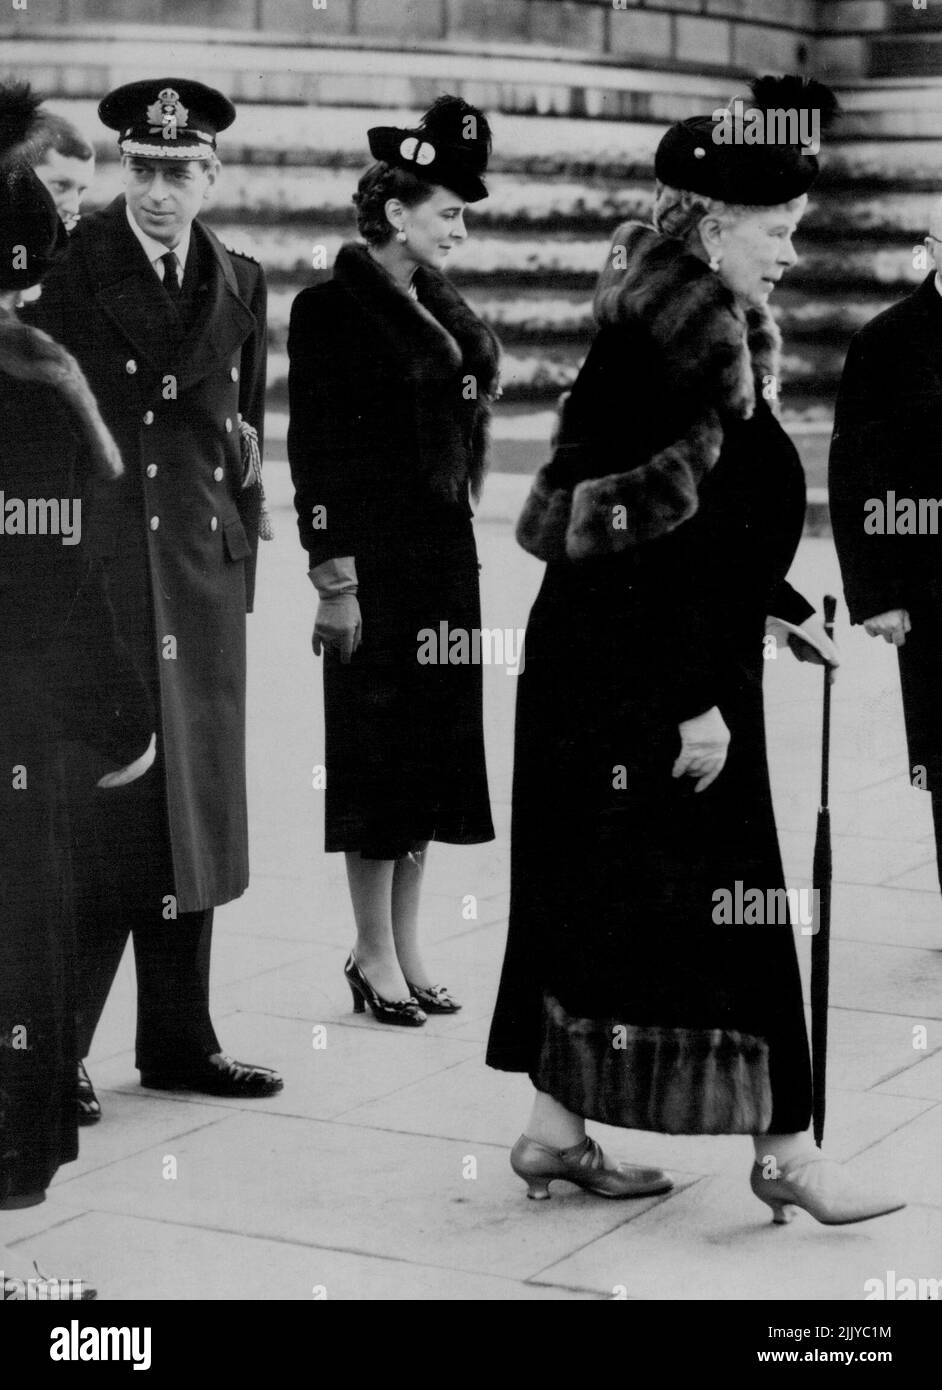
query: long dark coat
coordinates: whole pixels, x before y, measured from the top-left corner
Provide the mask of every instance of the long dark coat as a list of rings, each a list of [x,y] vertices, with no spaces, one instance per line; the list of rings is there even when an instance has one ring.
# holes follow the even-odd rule
[[[865,505],[873,499],[886,513],[888,492],[896,499],[942,501],[938,456],[942,427],[942,301],[932,272],[915,292],[880,314],[854,336],[846,360],[836,408],[829,471],[829,495],[832,524],[851,621],[857,624],[894,608],[909,610],[913,629],[898,652],[909,753],[909,775],[915,786],[942,793],[942,565],[939,554],[942,507],[934,509],[936,533],[915,534],[868,531],[880,514]],[[889,511],[896,521],[896,506],[890,498]]]
[[[171,863],[167,892],[175,892],[179,913],[220,905],[243,893],[249,879],[245,779],[245,615],[252,605],[258,518],[258,489],[242,490],[239,416],[261,430],[265,379],[266,290],[261,266],[228,250],[198,221],[194,222],[184,290],[193,264],[199,272],[195,321],[181,341],[171,304],[128,224],[121,196],[106,209],[81,221],[64,264],[50,274],[31,318],[76,354],[125,459],[125,476],[97,510],[96,549],[105,558],[118,625],[152,691],[158,711]]]
[[[790,925],[719,925],[716,890],[784,888],[768,775],[762,703],[763,637],[768,613],[800,623],[812,610],[784,581],[802,531],[805,484],[800,461],[761,392],[776,372],[774,327],[764,315],[743,318],[711,271],[653,230],[626,230],[632,254],[621,300],[600,309],[601,327],[566,405],[554,461],[539,475],[517,532],[525,546],[550,559],[526,633],[526,660],[518,691],[513,803],[511,908],[507,950],[488,1050],[490,1066],[522,1071],[576,1114],[631,1128],[718,1133],[801,1130],[810,1118],[810,1079],[799,973]],[[680,746],[678,724],[717,705],[732,734],[726,767],[710,788],[695,794],[692,779],[671,777]],[[755,387],[743,397],[743,365],[756,373]]]
[[[128,764],[144,752],[152,728],[152,713],[127,655],[117,644],[99,567],[89,561],[86,534],[90,479],[114,479],[121,465],[75,362],[43,336],[7,317],[0,319],[0,425],[3,437],[0,485],[5,511],[19,499],[67,499],[83,503],[78,544],[63,545],[59,535],[0,534],[0,1203],[44,1191],[59,1165],[77,1156],[75,1092],[76,1049],[72,982],[73,956],[69,839],[59,746],[63,736],[84,737],[101,753],[101,771]]]
[[[421,269],[416,274],[417,302],[398,289],[363,246],[352,243],[340,249],[331,281],[301,292],[293,305],[289,337],[291,410],[288,445],[301,538],[312,567],[331,557],[352,556],[356,563],[364,640],[347,667],[331,652],[324,663],[327,783],[326,850],[359,850],[370,858],[395,858],[427,839],[473,844],[493,838],[483,745],[480,665],[420,664],[421,631],[481,629],[477,560],[468,494],[479,486],[483,472],[488,405],[497,377],[497,342],[441,274]]]

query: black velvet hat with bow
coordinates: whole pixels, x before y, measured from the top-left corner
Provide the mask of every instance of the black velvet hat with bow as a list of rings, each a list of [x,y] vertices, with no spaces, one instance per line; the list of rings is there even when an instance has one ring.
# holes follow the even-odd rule
[[[709,115],[691,117],[668,128],[655,154],[655,176],[661,183],[733,204],[752,206],[779,206],[807,192],[819,173],[819,165],[813,145],[804,136],[827,130],[839,113],[838,101],[829,87],[815,80],[794,76],[762,76],[749,83],[752,101],[742,100]]]
[[[368,131],[369,148],[374,157],[392,166],[404,169],[431,184],[448,188],[469,203],[477,202],[489,195],[483,179],[491,149],[491,131],[485,115],[476,107],[456,96],[444,95],[435,100],[416,128],[374,127]]]

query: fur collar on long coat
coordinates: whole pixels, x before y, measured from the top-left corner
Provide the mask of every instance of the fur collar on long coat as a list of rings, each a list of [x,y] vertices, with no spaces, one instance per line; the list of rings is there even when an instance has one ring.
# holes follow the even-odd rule
[[[14,379],[53,388],[63,399],[74,415],[86,447],[86,459],[90,473],[104,479],[116,478],[123,472],[123,466],[119,450],[99,411],[96,400],[76,359],[43,331],[23,323],[13,313],[0,313],[0,371]]]
[[[688,429],[637,468],[585,478],[571,488],[557,485],[552,462],[539,470],[517,526],[517,539],[527,551],[544,560],[579,559],[616,553],[668,533],[696,513],[699,483],[715,464],[722,448],[724,419],[750,419],[766,380],[779,376],[780,335],[768,309],[743,311],[727,288],[702,260],[687,252],[681,242],[637,221],[619,226],[596,291],[593,313],[599,326],[640,324],[655,345],[677,398],[700,402],[696,419]],[[556,442],[556,456],[581,445],[568,426],[564,404]],[[610,445],[600,463],[611,458]]]
[[[459,499],[469,486],[476,500],[485,474],[490,403],[498,392],[499,345],[496,338],[441,273],[420,266],[413,279],[418,300],[403,292],[360,242],[344,243],[335,260],[334,276],[355,299],[377,340],[384,344],[409,382],[415,405],[419,452],[418,464],[433,491],[449,500]]]

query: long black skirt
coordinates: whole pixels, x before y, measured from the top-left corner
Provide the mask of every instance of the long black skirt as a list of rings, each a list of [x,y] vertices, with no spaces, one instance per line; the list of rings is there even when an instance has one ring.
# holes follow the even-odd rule
[[[39,692],[22,689],[12,697],[6,684],[0,695],[3,711],[0,735],[0,891],[0,1207],[40,1198],[61,1165],[77,1158],[75,1005],[73,980],[74,950],[67,819],[61,764],[57,746],[38,709]]]
[[[693,779],[670,775],[680,746],[677,727],[634,691],[632,645],[616,630],[606,660],[603,640],[584,639],[548,576],[527,631],[527,662],[518,688],[512,832],[512,893],[507,950],[486,1060],[495,1068],[528,1072],[535,1084],[577,1114],[611,1124],[676,1133],[798,1132],[810,1121],[810,1068],[794,933],[781,897],[768,896],[785,888],[768,778],[762,700],[762,613],[742,643],[741,660],[730,664],[719,706],[732,734],[727,766],[709,789],[696,794]],[[742,894],[758,888],[774,910],[757,924],[723,925],[724,903],[735,902],[737,882]]]
[[[366,548],[356,555],[363,639],[350,664],[343,665],[336,653],[325,653],[324,682],[327,781],[325,850],[361,852],[366,858],[396,859],[428,839],[463,845],[493,840],[483,737],[481,661],[451,661],[446,658],[462,653],[454,634],[469,633],[468,655],[474,654],[469,637],[481,626],[477,556],[470,518],[458,517],[443,525],[413,533],[407,542]]]

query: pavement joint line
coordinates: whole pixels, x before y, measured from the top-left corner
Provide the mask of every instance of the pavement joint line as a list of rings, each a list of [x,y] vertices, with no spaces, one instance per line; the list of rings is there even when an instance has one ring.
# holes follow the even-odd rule
[[[890,1081],[911,1071],[933,1056],[938,1055],[941,1049],[937,1047],[929,1051],[925,1052],[918,1058],[909,1063],[890,1072],[867,1088],[867,1092],[872,1092],[877,1085],[885,1085]]]
[[[211,1128],[221,1121],[216,1118],[205,1120],[200,1124],[178,1134],[168,1135],[152,1141],[143,1147],[104,1161],[60,1179],[57,1186],[62,1187],[85,1178],[121,1163],[137,1157],[167,1142],[183,1139],[204,1129]]]
[[[85,1217],[96,1209],[88,1208],[62,1217],[52,1222],[48,1227],[44,1227],[41,1231],[32,1231],[25,1235],[3,1242],[11,1250],[17,1246],[34,1240],[43,1235],[47,1235],[51,1232]]]
[[[626,1215],[624,1219],[619,1221],[609,1230],[600,1235],[593,1236],[582,1244],[571,1248],[562,1258],[556,1259],[526,1277],[534,1283],[554,1267],[571,1259],[588,1249],[602,1239],[607,1239],[615,1233],[639,1218],[662,1207],[674,1196],[689,1191],[699,1183],[708,1180],[714,1174],[703,1174],[684,1186],[676,1186],[668,1192],[655,1197],[651,1205],[636,1211],[634,1215]],[[641,1197],[640,1202],[647,1200]],[[673,1173],[679,1170],[671,1169]]]
[[[96,1206],[75,1214],[56,1224],[60,1225],[89,1216],[117,1217],[188,1231],[196,1231],[235,1237],[244,1240],[268,1242],[305,1250],[316,1250],[412,1266],[416,1268],[491,1279],[519,1286],[526,1286],[532,1282],[532,1276],[514,1276],[463,1268],[459,1269],[451,1264],[417,1260],[401,1255],[394,1255],[359,1248],[310,1242],[280,1235],[241,1231],[230,1228],[152,1216],[144,1212],[128,1212],[123,1210]],[[540,1287],[572,1288],[575,1292],[599,1293],[586,1286],[545,1285]],[[26,1235],[10,1243],[10,1248],[34,1237]]]

